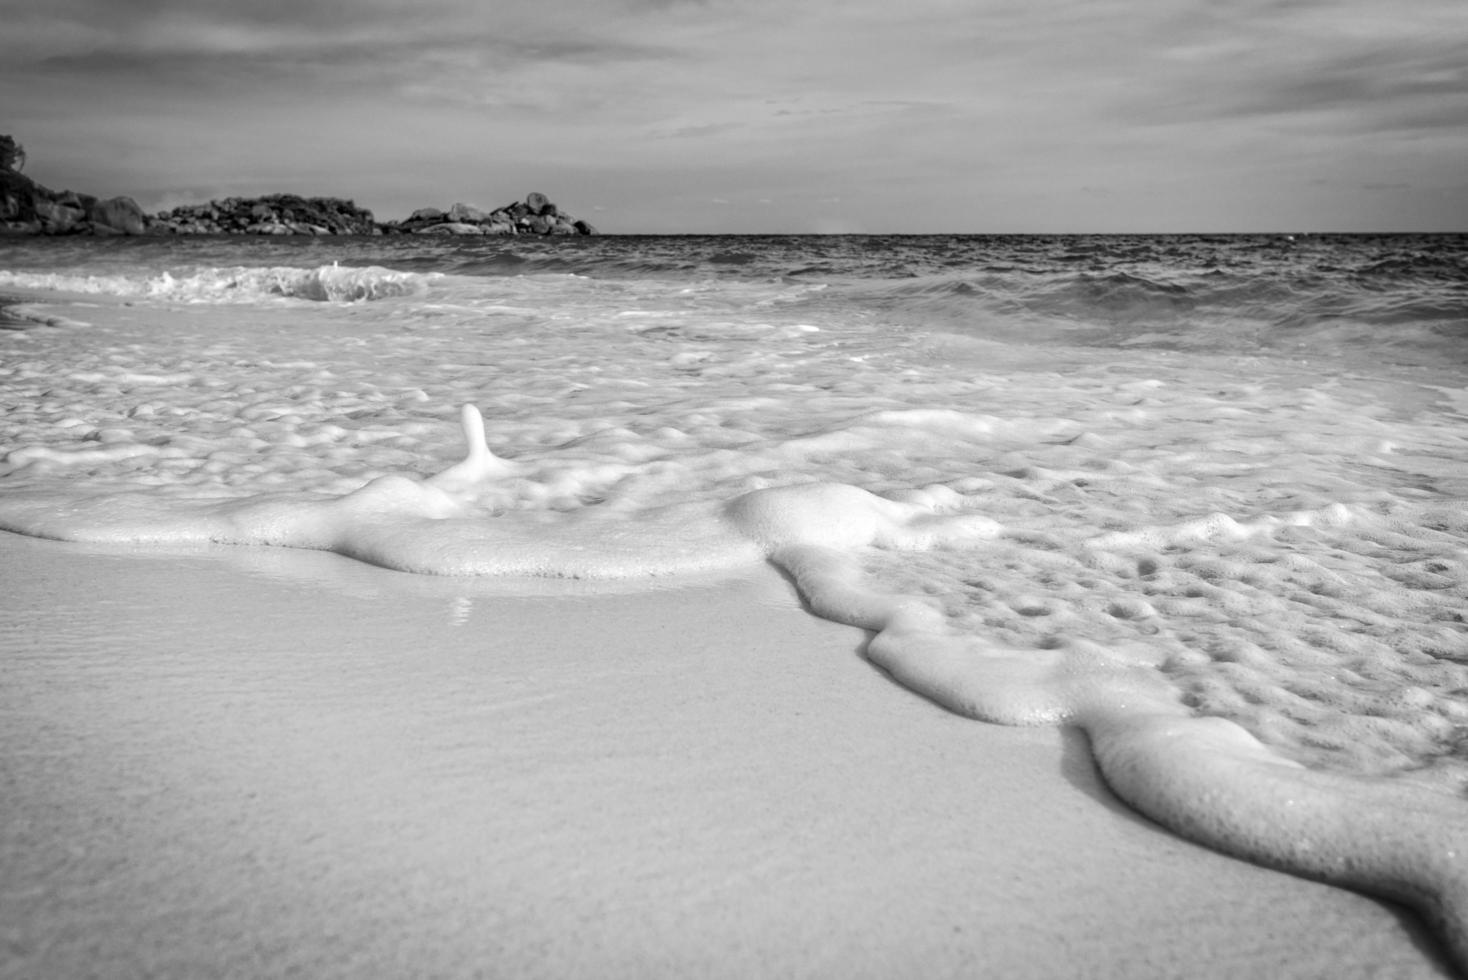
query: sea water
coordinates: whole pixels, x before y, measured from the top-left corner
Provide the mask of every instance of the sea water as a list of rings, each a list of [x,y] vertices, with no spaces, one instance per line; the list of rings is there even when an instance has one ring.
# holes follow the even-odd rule
[[[0,296],[12,297],[0,329],[0,529],[37,536],[160,547],[206,541],[330,550],[384,567],[423,574],[567,578],[657,585],[769,561],[787,574],[814,613],[872,631],[867,656],[899,681],[959,713],[1004,724],[1074,724],[1087,731],[1103,775],[1124,800],[1180,833],[1238,855],[1415,904],[1468,968],[1468,237],[1455,236],[996,237],[845,236],[438,240],[53,239],[0,242]]]

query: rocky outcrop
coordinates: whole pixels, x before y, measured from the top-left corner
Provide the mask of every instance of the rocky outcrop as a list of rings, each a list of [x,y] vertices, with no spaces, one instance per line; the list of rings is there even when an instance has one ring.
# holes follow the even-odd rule
[[[130,197],[116,197],[104,200],[72,191],[55,192],[13,170],[0,170],[0,234],[25,235],[87,234],[104,235],[141,235],[149,230],[148,218]]]
[[[321,197],[305,198],[295,195],[278,194],[255,198],[231,197],[202,204],[183,206],[155,215],[150,224],[150,231],[163,234],[243,234],[266,235],[371,235],[380,233],[371,211],[357,207],[353,201]]]
[[[489,211],[458,202],[445,212],[436,208],[420,208],[402,222],[391,222],[381,226],[384,232],[404,234],[493,235],[535,234],[540,235],[593,235],[598,233],[593,226],[564,212],[538,191],[520,201]]]

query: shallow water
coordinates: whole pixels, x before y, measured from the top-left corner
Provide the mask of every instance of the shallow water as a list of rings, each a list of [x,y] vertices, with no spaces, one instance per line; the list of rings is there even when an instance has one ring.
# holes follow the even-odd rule
[[[817,612],[876,632],[873,661],[957,712],[1012,723],[1073,722],[1104,741],[1127,718],[1227,719],[1275,761],[1356,786],[1430,795],[1434,846],[1454,848],[1468,772],[1468,454],[1468,247],[1460,236],[1378,238],[1079,238],[597,239],[573,242],[48,242],[0,247],[0,292],[22,293],[18,329],[1,332],[0,528],[48,537],[157,544],[220,541],[327,549],[387,567],[433,574],[642,579],[685,575],[773,560],[791,574]],[[1249,855],[1290,866],[1291,837]],[[1132,802],[1177,811],[1151,783]],[[1203,752],[1231,752],[1210,734]]]

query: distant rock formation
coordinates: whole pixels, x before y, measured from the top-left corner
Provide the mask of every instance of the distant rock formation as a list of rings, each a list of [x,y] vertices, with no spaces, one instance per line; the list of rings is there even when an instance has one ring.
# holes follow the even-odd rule
[[[280,194],[254,198],[232,197],[146,215],[131,197],[102,199],[72,191],[54,192],[13,170],[0,170],[0,235],[194,235],[307,235],[311,236],[407,234],[472,235],[595,235],[596,228],[563,212],[540,194],[489,212],[460,203],[445,211],[434,208],[418,209],[406,221],[377,223],[372,213],[348,200]]]
[[[156,215],[150,223],[149,232],[164,234],[347,235],[372,235],[380,233],[371,211],[357,207],[353,201],[323,197],[304,198],[297,195],[276,194],[257,198],[232,197],[201,204],[182,206]]]
[[[131,197],[116,197],[104,200],[72,191],[54,192],[14,170],[0,170],[0,234],[27,235],[89,234],[100,235],[141,235],[149,230],[149,219]]]
[[[0,136],[0,235],[172,235],[176,234],[335,235],[429,234],[466,235],[593,235],[596,228],[562,211],[541,193],[532,193],[524,200],[487,212],[467,204],[455,204],[447,212],[432,208],[419,209],[403,222],[377,223],[372,213],[349,200],[281,194],[250,198],[232,197],[146,215],[131,197],[100,198],[68,190],[56,192],[19,173],[25,161],[25,149],[10,136]]]
[[[140,235],[148,230],[148,220],[137,203],[128,197],[116,197],[105,200],[71,191],[56,192],[19,173],[26,160],[25,148],[10,135],[0,135],[0,234],[53,234]]]
[[[381,226],[384,232],[394,233],[469,235],[504,235],[527,234],[550,235],[593,235],[598,233],[593,226],[564,212],[541,193],[533,192],[524,199],[488,212],[471,205],[456,203],[446,212],[433,207],[419,209],[402,222],[388,223]]]

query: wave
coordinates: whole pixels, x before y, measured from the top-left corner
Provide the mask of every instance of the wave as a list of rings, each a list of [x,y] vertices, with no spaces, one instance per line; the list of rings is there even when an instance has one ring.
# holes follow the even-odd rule
[[[416,237],[293,241],[147,240],[86,249],[66,240],[29,241],[25,249],[0,249],[0,288],[107,294],[191,302],[239,303],[276,298],[345,303],[449,293],[469,308],[528,291],[538,306],[564,306],[564,299],[530,283],[562,286],[570,276],[607,285],[602,291],[575,289],[578,314],[597,316],[606,303],[652,304],[653,298],[694,295],[708,307],[739,308],[774,285],[810,289],[779,299],[813,322],[891,327],[904,335],[932,333],[1011,343],[1254,354],[1366,357],[1383,350],[1396,363],[1468,364],[1468,240],[1461,236],[868,236],[613,236],[551,240],[519,238],[423,241]]]
[[[136,273],[94,274],[0,270],[0,288],[203,303],[249,303],[281,298],[320,302],[343,303],[371,301],[394,297],[423,296],[439,274],[397,271],[375,266],[360,268],[344,267],[334,263],[311,268],[281,266],[267,267],[201,267],[186,271],[165,271],[156,274]]]
[[[897,278],[863,278],[839,283],[823,304],[842,298],[899,327],[983,339],[1046,345],[1053,343],[1262,354],[1305,347],[1314,355],[1350,357],[1387,349],[1398,363],[1468,362],[1468,274],[1457,257],[1419,264],[1396,259],[1333,270],[1312,265],[1265,268],[1254,262],[1236,268],[1222,262],[1205,267],[1059,268],[1063,255],[1045,267],[972,265],[964,269]],[[800,270],[799,281],[811,282],[814,270]]]

